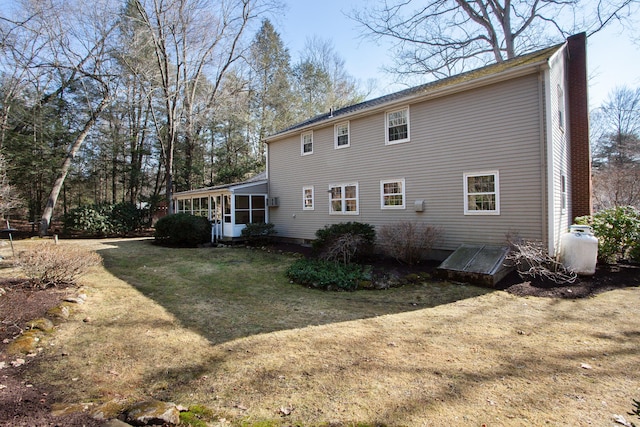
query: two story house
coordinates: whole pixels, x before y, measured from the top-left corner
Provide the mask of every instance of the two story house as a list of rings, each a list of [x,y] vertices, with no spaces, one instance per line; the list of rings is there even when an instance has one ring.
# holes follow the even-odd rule
[[[545,242],[551,254],[556,254],[561,236],[576,216],[591,214],[591,186],[585,33],[569,37],[564,43],[499,63],[326,113],[303,122],[268,137],[267,184],[268,218],[274,225],[279,237],[301,242],[314,239],[315,231],[328,224],[351,221],[368,223],[378,227],[403,221],[418,221],[442,228],[443,238],[440,249],[444,252],[455,250],[461,244],[503,244],[507,234]]]

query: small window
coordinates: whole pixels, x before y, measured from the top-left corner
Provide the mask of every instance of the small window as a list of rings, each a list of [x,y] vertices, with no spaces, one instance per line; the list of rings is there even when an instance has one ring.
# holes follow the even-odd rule
[[[391,111],[386,113],[386,144],[394,144],[409,141],[410,137],[409,126],[409,106],[402,109],[393,111]]]
[[[336,214],[357,215],[359,214],[358,199],[358,183],[353,183],[351,184],[340,184],[330,185],[329,189],[330,205],[330,214]]]
[[[565,127],[565,116],[564,111],[565,107],[564,102],[564,96],[563,91],[560,85],[557,86],[558,96],[558,120],[560,129],[564,129]]]
[[[563,214],[566,213],[567,205],[567,192],[566,179],[566,175],[562,174],[564,175],[561,175],[561,209]]]
[[[312,132],[307,132],[302,134],[301,137],[301,154],[304,155],[312,154],[313,152],[313,132],[311,131]]]
[[[307,187],[303,187],[303,210],[314,210],[314,188],[313,186],[309,186]]]
[[[381,198],[381,209],[405,209],[405,179],[398,179],[396,180],[384,180],[380,182]]]
[[[470,173],[464,173],[464,192],[465,196],[464,207],[464,215],[499,215],[500,211],[499,202],[499,180],[497,171],[490,172]]]
[[[340,123],[335,125],[335,141],[334,141],[336,149],[341,148],[349,147],[350,143],[349,127],[349,122]]]

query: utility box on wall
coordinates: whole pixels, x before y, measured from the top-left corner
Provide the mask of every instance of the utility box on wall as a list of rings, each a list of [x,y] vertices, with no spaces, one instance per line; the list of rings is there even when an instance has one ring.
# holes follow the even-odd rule
[[[277,197],[268,197],[267,200],[267,206],[271,207],[275,207],[279,206],[279,198]]]
[[[425,208],[425,204],[424,200],[415,200],[414,204],[414,208],[415,212],[423,212]]]

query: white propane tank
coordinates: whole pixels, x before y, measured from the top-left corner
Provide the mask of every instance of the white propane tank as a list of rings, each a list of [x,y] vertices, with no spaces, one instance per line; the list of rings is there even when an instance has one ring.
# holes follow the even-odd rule
[[[559,260],[567,269],[581,275],[591,275],[595,274],[597,260],[598,246],[598,240],[593,234],[591,227],[580,225],[571,225],[569,232],[561,236]]]

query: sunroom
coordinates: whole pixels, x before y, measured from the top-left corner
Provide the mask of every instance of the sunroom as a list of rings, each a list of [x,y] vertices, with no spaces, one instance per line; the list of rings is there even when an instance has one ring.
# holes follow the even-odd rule
[[[178,213],[182,212],[205,217],[209,219],[212,225],[212,232],[211,241],[230,240],[241,237],[242,230],[250,223],[268,223],[267,194],[267,184],[266,173],[261,173],[250,179],[239,183],[222,185],[175,193],[173,196],[174,212]]]

